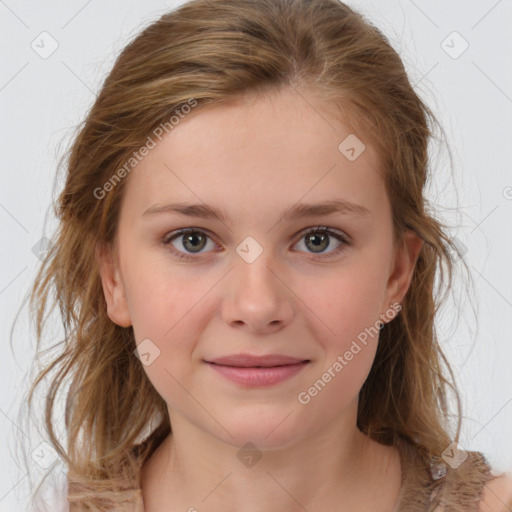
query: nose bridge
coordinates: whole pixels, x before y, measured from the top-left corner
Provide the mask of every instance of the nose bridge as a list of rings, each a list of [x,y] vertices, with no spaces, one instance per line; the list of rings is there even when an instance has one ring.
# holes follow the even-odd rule
[[[237,258],[235,258],[235,290],[238,300],[250,301],[254,302],[253,307],[261,308],[266,305],[267,308],[274,307],[280,293],[279,288],[280,284],[273,269],[275,262],[273,262],[272,253],[271,249],[258,249],[253,241],[249,241],[241,243],[237,249]]]
[[[235,258],[236,264],[236,280],[240,285],[238,288],[239,291],[247,291],[253,294],[255,293],[272,297],[278,293],[277,289],[277,282],[276,273],[273,269],[275,266],[270,250],[265,250],[253,259],[248,260],[238,254],[238,258]]]
[[[278,276],[279,272],[276,268],[272,250],[263,248],[253,237],[247,237],[237,248],[234,257],[234,267],[229,279],[229,292],[225,298],[222,313],[225,321],[232,325],[244,325],[252,331],[278,328],[288,322],[292,313],[291,294],[286,293],[286,287]]]

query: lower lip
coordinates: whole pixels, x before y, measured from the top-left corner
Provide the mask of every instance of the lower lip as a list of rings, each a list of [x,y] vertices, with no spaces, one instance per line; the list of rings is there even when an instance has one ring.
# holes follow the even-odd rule
[[[276,384],[286,380],[296,374],[309,363],[305,361],[300,363],[273,367],[251,367],[247,368],[243,367],[225,366],[212,363],[208,363],[208,365],[228,379],[239,384],[252,387],[268,386]]]

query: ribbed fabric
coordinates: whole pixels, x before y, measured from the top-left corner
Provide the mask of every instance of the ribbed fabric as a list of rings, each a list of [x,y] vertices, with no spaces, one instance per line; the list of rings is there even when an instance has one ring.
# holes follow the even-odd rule
[[[491,468],[485,456],[479,452],[466,452],[467,457],[458,467],[454,468],[444,460],[427,463],[420,457],[416,448],[410,443],[401,439],[396,443],[400,453],[402,466],[402,483],[398,500],[393,512],[479,512],[479,505],[485,483],[497,477],[491,473]],[[503,511],[507,510],[504,504]]]

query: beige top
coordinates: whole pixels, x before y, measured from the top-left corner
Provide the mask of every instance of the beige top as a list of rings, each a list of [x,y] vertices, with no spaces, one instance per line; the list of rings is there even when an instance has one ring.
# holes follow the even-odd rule
[[[392,512],[480,512],[479,505],[485,483],[497,477],[491,473],[490,465],[484,455],[479,452],[466,452],[467,457],[461,464],[454,468],[444,460],[433,461],[429,464],[425,464],[414,445],[404,440],[399,439],[397,446],[400,454],[402,483],[397,502]],[[133,512],[144,512],[144,508],[141,491],[139,490]],[[512,502],[507,504],[510,508],[504,504],[503,511],[512,510]]]
[[[464,452],[467,457],[464,461],[455,467],[455,463],[449,464],[445,460],[433,461],[429,464],[424,463],[417,450],[412,444],[403,440],[399,440],[397,447],[400,453],[402,468],[402,483],[397,503],[393,512],[479,512],[479,505],[485,483],[496,477],[491,472],[490,466],[484,455],[479,452]]]

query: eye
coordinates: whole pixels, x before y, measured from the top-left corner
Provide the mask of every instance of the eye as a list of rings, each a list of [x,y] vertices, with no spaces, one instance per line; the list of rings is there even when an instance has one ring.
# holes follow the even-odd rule
[[[308,228],[302,231],[299,235],[304,241],[304,246],[315,254],[324,254],[327,248],[331,247],[331,243],[330,238],[335,238],[338,244],[333,250],[327,252],[328,255],[337,254],[343,250],[345,245],[346,246],[350,245],[348,238],[339,232],[327,227],[317,227],[313,228]],[[295,245],[300,245],[300,242]]]
[[[172,245],[176,250],[172,252],[175,252],[180,260],[192,260],[197,259],[192,254],[201,254],[201,252],[208,244],[209,239],[214,248],[216,245],[208,234],[204,230],[197,228],[185,228],[168,234],[162,241],[162,245],[167,246]],[[322,258],[326,249],[332,246],[330,238],[335,238],[338,244],[333,250],[327,252],[327,255],[337,254],[350,244],[346,236],[337,231],[327,227],[315,227],[313,228],[308,228],[300,232],[299,236],[305,240],[306,251],[310,251],[314,254],[319,254]],[[299,241],[298,243],[294,245],[300,245]]]
[[[195,259],[192,257],[187,255],[187,253],[182,251],[182,247],[184,247],[186,251],[190,251],[191,254],[198,254],[207,244],[207,239],[211,239],[204,231],[197,228],[185,228],[175,232],[174,232],[165,237],[162,242],[165,246],[172,244],[177,249],[178,257],[181,259]],[[212,240],[213,245],[215,245]]]

